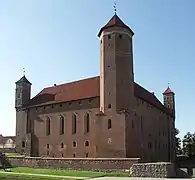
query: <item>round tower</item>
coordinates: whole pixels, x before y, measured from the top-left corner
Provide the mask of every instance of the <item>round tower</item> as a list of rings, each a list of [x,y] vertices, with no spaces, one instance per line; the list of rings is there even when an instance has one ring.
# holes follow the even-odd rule
[[[100,110],[104,112],[110,109],[115,111],[133,107],[134,101],[134,83],[133,60],[133,51],[132,38],[134,34],[132,30],[115,14],[105,26],[101,28],[98,35],[100,39]]]

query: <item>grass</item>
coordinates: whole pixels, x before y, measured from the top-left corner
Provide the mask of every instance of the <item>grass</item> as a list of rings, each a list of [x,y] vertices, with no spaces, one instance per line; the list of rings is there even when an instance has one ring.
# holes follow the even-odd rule
[[[18,153],[6,153],[4,154],[8,157],[16,157],[25,156]]]
[[[0,179],[3,180],[75,180],[73,179],[60,178],[46,177],[41,177],[33,176],[21,175],[5,174],[1,174],[0,172]]]
[[[107,173],[101,172],[85,171],[69,170],[64,170],[46,169],[37,169],[21,167],[17,167],[19,168],[13,168],[12,167],[11,172],[22,173],[39,174],[55,175],[62,176],[66,176],[83,177],[88,177],[92,178],[99,177],[106,177],[104,176],[113,177],[127,177],[128,175],[128,173],[122,172],[111,172]]]

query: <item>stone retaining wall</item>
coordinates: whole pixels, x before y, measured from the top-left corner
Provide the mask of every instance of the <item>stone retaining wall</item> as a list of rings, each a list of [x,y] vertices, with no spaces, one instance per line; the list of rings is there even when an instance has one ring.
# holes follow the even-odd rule
[[[144,163],[134,164],[130,169],[130,176],[135,177],[146,177],[157,178],[161,178],[176,177],[175,169],[174,164],[165,162],[166,163],[160,162],[158,163]]]
[[[129,169],[133,164],[138,163],[140,159],[138,158],[70,158],[72,159],[66,158],[51,158],[31,157],[9,157],[8,159],[12,166],[21,167],[42,168],[46,168],[67,169],[73,169],[84,170],[113,171],[121,171]]]

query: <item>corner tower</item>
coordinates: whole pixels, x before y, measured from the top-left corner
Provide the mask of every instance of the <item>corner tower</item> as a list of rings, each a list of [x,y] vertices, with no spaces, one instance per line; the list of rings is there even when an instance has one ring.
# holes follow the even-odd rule
[[[21,108],[29,102],[31,94],[31,84],[24,75],[20,80],[16,82],[16,86],[15,101],[15,105],[16,109]]]
[[[175,115],[175,93],[171,90],[169,86],[168,87],[164,92],[163,94],[164,106],[172,110],[173,110],[173,111]]]
[[[100,110],[104,112],[110,109],[116,111],[132,107],[134,103],[134,83],[133,60],[133,51],[132,38],[134,34],[132,30],[128,26],[124,24],[122,20],[115,14],[105,26],[101,28],[98,35],[100,39]]]
[[[26,153],[25,151],[27,150],[27,145],[29,141],[27,139],[27,133],[31,132],[30,131],[30,123],[28,120],[28,111],[25,107],[29,102],[31,94],[31,84],[24,75],[20,80],[16,82],[15,99],[16,117],[16,152],[30,154],[30,152]]]

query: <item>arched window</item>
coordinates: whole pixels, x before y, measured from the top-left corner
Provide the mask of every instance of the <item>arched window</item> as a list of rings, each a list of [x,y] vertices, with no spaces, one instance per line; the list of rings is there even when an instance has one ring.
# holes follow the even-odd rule
[[[111,119],[108,119],[108,129],[111,129],[112,128]]]
[[[90,130],[90,118],[89,113],[86,113],[84,117],[84,132],[85,134],[89,132]]]
[[[75,114],[73,114],[72,117],[72,134],[76,134],[77,129],[76,124],[77,118]]]
[[[75,147],[77,146],[76,140],[75,142],[74,140],[72,146]]]
[[[62,142],[61,144],[61,148],[64,148],[64,144]]]
[[[63,116],[60,116],[60,135],[63,135],[64,134],[65,124],[65,120]]]
[[[89,141],[85,141],[85,147],[88,147],[89,145]]]
[[[51,129],[50,125],[51,121],[50,123],[50,119],[51,118],[47,117],[46,122],[46,135],[49,136],[50,134],[50,127]]]

